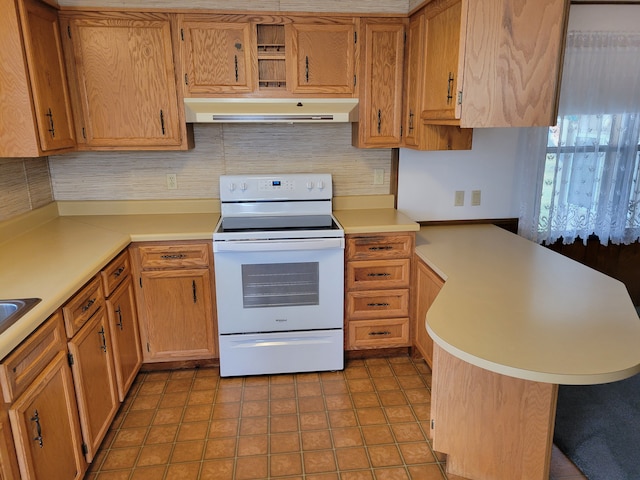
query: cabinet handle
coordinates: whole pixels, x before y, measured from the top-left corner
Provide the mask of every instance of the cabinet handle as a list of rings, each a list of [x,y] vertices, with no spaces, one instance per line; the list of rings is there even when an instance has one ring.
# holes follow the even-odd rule
[[[379,331],[375,332],[369,332],[368,335],[371,336],[384,336],[389,335],[392,333],[389,331]]]
[[[392,275],[389,273],[368,273],[367,276],[370,277],[388,277]]]
[[[305,74],[306,82],[309,83],[309,58],[307,55],[305,58]]]
[[[236,83],[237,83],[239,79],[238,68],[238,59],[237,55],[234,55],[235,73],[235,79]]]
[[[166,255],[161,255],[161,258],[164,259],[181,259],[186,258],[187,255],[185,254],[164,254]]]
[[[450,104],[453,97],[452,92],[453,94],[453,85],[454,77],[452,72],[449,72],[448,82],[447,99],[447,105],[449,105]]]
[[[118,278],[122,273],[125,269],[125,268],[126,267],[122,266],[112,274],[116,278]]]
[[[367,306],[370,307],[388,307],[391,305],[388,303],[368,303]]]
[[[106,338],[105,334],[104,327],[101,327],[101,329],[98,333],[101,337],[102,344],[101,347],[102,351],[106,353],[107,351]]]
[[[92,298],[94,299],[91,299],[83,306],[81,310],[83,313],[89,310],[96,300],[96,298]]]
[[[414,118],[414,114],[411,109],[409,113],[409,123],[408,128],[409,132],[412,132],[414,128],[413,124]]]
[[[192,282],[193,300],[194,305],[196,302],[197,304],[197,296],[196,283],[194,279]]]
[[[392,250],[394,246],[390,246],[386,245],[388,246],[374,246],[367,248],[371,251],[379,251]]]
[[[49,123],[50,127],[48,130],[50,133],[52,138],[55,138],[55,130],[54,126],[53,115],[51,109],[49,108],[46,114],[47,117],[49,117]]]
[[[377,131],[379,135],[381,132],[381,110],[379,109],[377,113]]]
[[[160,113],[160,119],[162,135],[165,135],[165,123],[163,110],[161,108]]]
[[[42,431],[40,423],[39,414],[37,409],[36,409],[33,416],[30,420],[35,423],[37,435],[32,440],[37,441],[40,448],[43,448],[43,442]]]
[[[123,324],[121,308],[119,305],[118,307],[115,311],[115,312],[118,316],[118,322],[116,325],[121,329],[119,330],[123,330]]]

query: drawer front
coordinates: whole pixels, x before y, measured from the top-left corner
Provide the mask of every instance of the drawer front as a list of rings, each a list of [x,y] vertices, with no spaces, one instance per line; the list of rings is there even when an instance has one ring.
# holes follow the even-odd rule
[[[0,366],[0,382],[2,386],[4,401],[10,403],[20,396],[33,381],[59,352],[66,351],[66,337],[62,316],[59,311],[53,315],[5,358]]]
[[[66,304],[62,307],[66,331],[68,338],[72,338],[97,310],[105,304],[104,295],[100,277],[98,275],[86,285]]]
[[[411,256],[413,252],[414,240],[415,234],[396,234],[364,236],[347,236],[346,240],[345,255],[347,260],[371,260],[380,259],[407,258]]]
[[[107,298],[115,289],[127,276],[131,271],[131,269],[128,250],[125,250],[112,261],[105,269],[101,271],[104,293]]]
[[[409,318],[399,318],[397,319],[363,320],[349,323],[348,334],[348,347],[351,349],[364,349],[387,348],[410,346],[409,335]]]
[[[393,260],[354,261],[347,263],[347,276],[346,281],[347,289],[369,289],[392,288],[408,288],[410,280],[410,259],[398,259]]]
[[[398,290],[364,291],[348,292],[346,300],[346,312],[348,320],[400,317],[408,316],[409,308],[409,289],[400,289]]]
[[[196,268],[208,268],[209,264],[209,256],[212,248],[210,244],[202,243],[202,244],[163,246],[139,246],[140,263],[143,270],[155,269]]]

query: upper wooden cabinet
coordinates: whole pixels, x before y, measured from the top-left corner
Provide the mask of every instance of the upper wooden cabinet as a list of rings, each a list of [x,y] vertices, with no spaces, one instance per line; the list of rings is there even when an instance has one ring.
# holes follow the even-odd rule
[[[75,80],[75,100],[80,134],[89,149],[185,149],[190,146],[185,124],[183,108],[177,94],[171,38],[171,25],[168,15],[155,13],[133,13],[111,12],[107,13],[67,13],[61,16],[63,26],[68,31],[67,65]]]
[[[248,22],[233,22],[225,21],[223,16],[181,15],[179,19],[182,74],[185,96],[195,96],[222,93],[252,93],[257,87],[256,36],[255,28]]]
[[[435,124],[453,124],[471,128],[482,127],[521,127],[554,125],[556,120],[562,58],[569,4],[569,0],[542,0],[535,2],[523,2],[519,0],[434,0],[423,8],[426,23],[425,101],[421,116],[424,121]]]
[[[322,24],[292,23],[288,30],[286,49],[291,92],[297,94],[309,93],[328,94],[353,94],[355,87],[355,49],[356,39],[355,26],[352,19],[348,19],[346,24],[335,19],[336,23]]]
[[[36,0],[0,0],[0,40],[2,44],[0,51],[0,106],[3,112],[0,122],[0,157],[33,157],[75,148],[74,126],[59,29],[57,10]]]
[[[453,118],[455,114],[455,103],[450,99],[453,83],[449,74],[453,67],[441,66],[445,64],[452,65],[457,63],[457,50],[453,49],[454,63],[447,57],[446,52],[430,51],[428,45],[433,48],[433,39],[437,39],[439,35],[449,38],[451,37],[444,25],[434,26],[434,21],[441,24],[448,18],[446,14],[456,10],[454,5],[451,10],[432,10],[422,9],[411,17],[408,28],[405,67],[403,130],[403,146],[419,150],[459,150],[470,149],[472,145],[472,129],[461,129]],[[437,101],[440,101],[440,117],[445,116],[452,125],[433,124],[428,120],[422,120],[421,116],[428,110],[432,115]],[[443,89],[444,95],[439,95],[440,90],[433,88],[432,76],[447,80]],[[460,30],[456,23],[453,28],[458,36]],[[440,75],[442,68],[446,69],[448,73]],[[446,123],[441,117],[439,122]]]
[[[405,32],[405,21],[401,19],[386,20],[382,19],[364,19],[361,24],[362,40],[360,44],[360,65],[359,100],[359,122],[353,126],[353,144],[358,147],[391,148],[400,146],[402,131],[402,97]]]

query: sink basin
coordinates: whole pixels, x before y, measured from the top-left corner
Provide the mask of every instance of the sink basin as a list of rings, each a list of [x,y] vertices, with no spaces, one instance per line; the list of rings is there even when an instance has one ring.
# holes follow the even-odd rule
[[[11,326],[35,305],[42,300],[39,298],[28,298],[24,299],[18,299],[0,300],[0,334]]]

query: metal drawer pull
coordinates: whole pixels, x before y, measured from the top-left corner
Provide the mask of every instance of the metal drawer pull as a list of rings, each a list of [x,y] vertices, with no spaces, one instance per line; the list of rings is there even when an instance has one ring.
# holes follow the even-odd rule
[[[39,418],[39,414],[37,410],[37,408],[34,412],[34,416],[29,419],[34,422],[35,422],[37,434],[32,440],[37,441],[40,448],[43,448],[43,442],[42,431]]]
[[[389,273],[368,273],[367,276],[370,277],[388,277],[392,275]]]
[[[187,255],[185,254],[166,254],[161,256],[162,259],[182,259],[187,257]]]
[[[117,324],[116,325],[121,329],[119,330],[123,330],[123,327],[122,314],[120,306],[118,306],[118,307],[115,311],[115,312],[118,316],[119,320]]]
[[[83,313],[89,310],[96,300],[96,298],[93,298],[88,301],[86,305],[83,306],[81,310]]]
[[[102,336],[101,337],[102,343],[101,348],[106,354],[107,350],[106,339],[105,334],[104,327],[102,327],[100,331],[97,333]]]
[[[391,305],[388,303],[368,303],[367,306],[370,307],[387,307]]]
[[[368,335],[371,336],[381,336],[391,335],[391,332],[389,331],[380,331],[376,332],[369,332]]]
[[[373,246],[368,248],[371,251],[378,251],[391,250],[395,247],[391,246]]]
[[[196,283],[194,279],[192,282],[193,298],[193,302],[194,304],[197,303],[197,296]]]
[[[117,278],[120,276],[125,269],[125,267],[123,266],[121,267],[113,273],[114,277]]]

